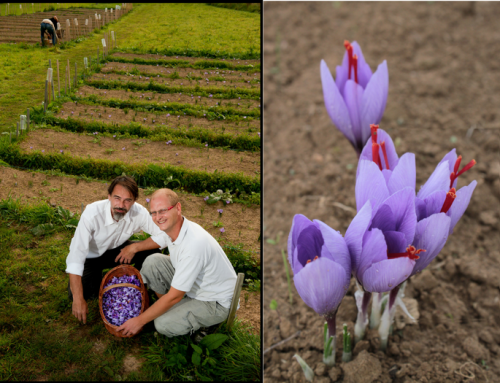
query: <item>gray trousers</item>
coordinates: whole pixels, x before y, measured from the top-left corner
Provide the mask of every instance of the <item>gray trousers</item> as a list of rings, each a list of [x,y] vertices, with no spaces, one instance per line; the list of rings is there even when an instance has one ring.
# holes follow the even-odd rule
[[[154,320],[155,327],[158,332],[169,337],[184,335],[188,333],[192,333],[202,327],[208,327],[222,322],[227,319],[230,310],[213,301],[202,301],[190,298],[186,294],[181,301],[174,305],[165,313]],[[140,271],[144,282],[154,291],[160,294],[167,293],[171,285],[175,270],[170,260],[170,256],[162,254],[152,254],[146,258]]]

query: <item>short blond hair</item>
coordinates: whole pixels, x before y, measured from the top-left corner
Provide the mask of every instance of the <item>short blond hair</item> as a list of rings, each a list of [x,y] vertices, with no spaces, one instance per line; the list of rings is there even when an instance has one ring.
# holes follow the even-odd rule
[[[168,198],[168,199],[172,206],[176,205],[180,201],[178,195],[172,190],[167,188],[163,188],[157,190],[152,194],[151,199],[152,200],[157,197],[162,195]]]

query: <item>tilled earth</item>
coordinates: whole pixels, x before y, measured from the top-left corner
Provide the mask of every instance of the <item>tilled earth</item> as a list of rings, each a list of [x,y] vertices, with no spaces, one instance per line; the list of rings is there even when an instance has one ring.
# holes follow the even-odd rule
[[[264,239],[278,240],[276,245],[264,241],[264,376],[268,382],[288,381],[305,382],[300,366],[292,357],[297,352],[316,371],[316,382],[500,382],[500,234],[500,117],[498,113],[500,82],[499,33],[496,16],[500,11],[500,4],[492,2],[387,2],[267,3],[264,8],[264,82],[265,86],[264,151],[265,164]],[[417,153],[417,188],[425,182],[443,156],[454,147],[463,157],[464,164],[475,158],[477,165],[459,178],[459,188],[475,179],[478,183],[468,208],[442,251],[424,272],[409,280],[405,293],[419,315],[418,325],[398,324],[389,340],[388,353],[379,352],[377,333],[372,331],[355,347],[351,363],[341,363],[342,341],[337,340],[337,367],[327,370],[322,363],[322,318],[302,302],[293,286],[294,305],[289,305],[286,276],[281,255],[295,214],[303,214],[312,219],[318,219],[344,234],[355,213],[354,187],[357,158],[354,150],[330,120],[325,110],[319,69],[321,59],[325,59],[335,78],[335,66],[340,65],[344,52],[343,40],[358,41],[373,72],[383,60],[387,60],[389,71],[389,98],[380,127],[391,134],[399,155],[409,151]],[[355,288],[352,284],[337,313],[337,334],[341,333],[342,324],[346,322],[352,334],[357,312],[353,295]],[[276,311],[268,308],[273,298],[279,303]],[[268,348],[292,336],[289,340],[267,352]]]

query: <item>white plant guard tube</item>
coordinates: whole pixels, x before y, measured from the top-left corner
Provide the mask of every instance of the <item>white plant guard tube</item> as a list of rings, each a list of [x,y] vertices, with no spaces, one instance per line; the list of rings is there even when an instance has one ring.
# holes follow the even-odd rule
[[[85,69],[88,69],[88,61],[87,57],[84,57],[84,65]]]
[[[78,21],[75,17],[74,22],[77,27],[78,25]]]
[[[85,25],[88,26],[88,19],[85,19]]]
[[[58,21],[57,26],[57,30],[61,30],[61,25]]]
[[[102,40],[102,44],[104,48],[106,47],[106,43],[104,37]]]
[[[21,115],[20,118],[20,127],[21,131],[26,129],[26,119],[27,119],[26,115]]]
[[[47,76],[47,80],[49,83],[50,84],[52,80],[53,70],[52,68],[48,68]]]
[[[111,35],[112,41],[115,41],[115,38],[114,31],[111,31]]]

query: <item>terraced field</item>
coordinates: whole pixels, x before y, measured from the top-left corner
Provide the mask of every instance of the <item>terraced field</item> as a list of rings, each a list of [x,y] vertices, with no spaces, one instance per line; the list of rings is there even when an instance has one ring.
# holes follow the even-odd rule
[[[139,47],[132,45],[138,30],[122,28],[131,16],[139,17],[161,11],[179,19],[185,10],[200,12],[206,10],[226,21],[231,14],[237,19],[244,12],[199,5],[143,5],[137,6],[113,27],[124,37],[119,49],[110,50],[110,55],[97,61],[95,53],[88,69],[84,73],[79,66],[75,86],[67,91],[62,87],[45,111],[39,98],[30,107],[30,125],[17,136],[11,126],[2,126],[0,140],[0,246],[8,256],[0,270],[2,287],[0,315],[0,378],[11,379],[144,380],[180,379],[189,376],[207,377],[226,376],[228,380],[258,379],[260,375],[260,343],[261,161],[261,56],[232,48],[231,56],[210,47],[199,49],[200,54],[157,54],[156,50],[171,49],[161,43],[153,50],[138,53]],[[245,277],[235,329],[227,333],[223,327],[220,332],[228,335],[227,347],[210,354],[217,362],[217,367],[208,369],[192,363],[192,339],[188,336],[164,340],[148,334],[121,342],[105,331],[94,300],[89,302],[89,318],[86,325],[79,324],[71,313],[71,305],[66,296],[67,276],[64,270],[69,244],[82,210],[88,203],[107,198],[107,184],[121,173],[133,176],[140,186],[139,204],[148,207],[149,197],[157,188],[170,187],[179,193],[184,216],[201,225],[219,241],[237,272],[245,272]],[[48,337],[49,332],[74,355],[53,365],[44,355],[49,344],[38,343],[36,332]],[[78,49],[90,58],[92,37]],[[19,366],[24,357],[36,361],[26,371]],[[31,340],[37,344],[20,349],[12,343]],[[164,366],[165,360],[177,360],[179,354],[187,361]],[[248,349],[248,354],[235,355],[234,350]],[[31,265],[42,260],[36,271]],[[133,238],[144,239],[148,235],[141,234]],[[259,16],[250,16],[258,25]],[[33,94],[26,85],[25,94]]]

